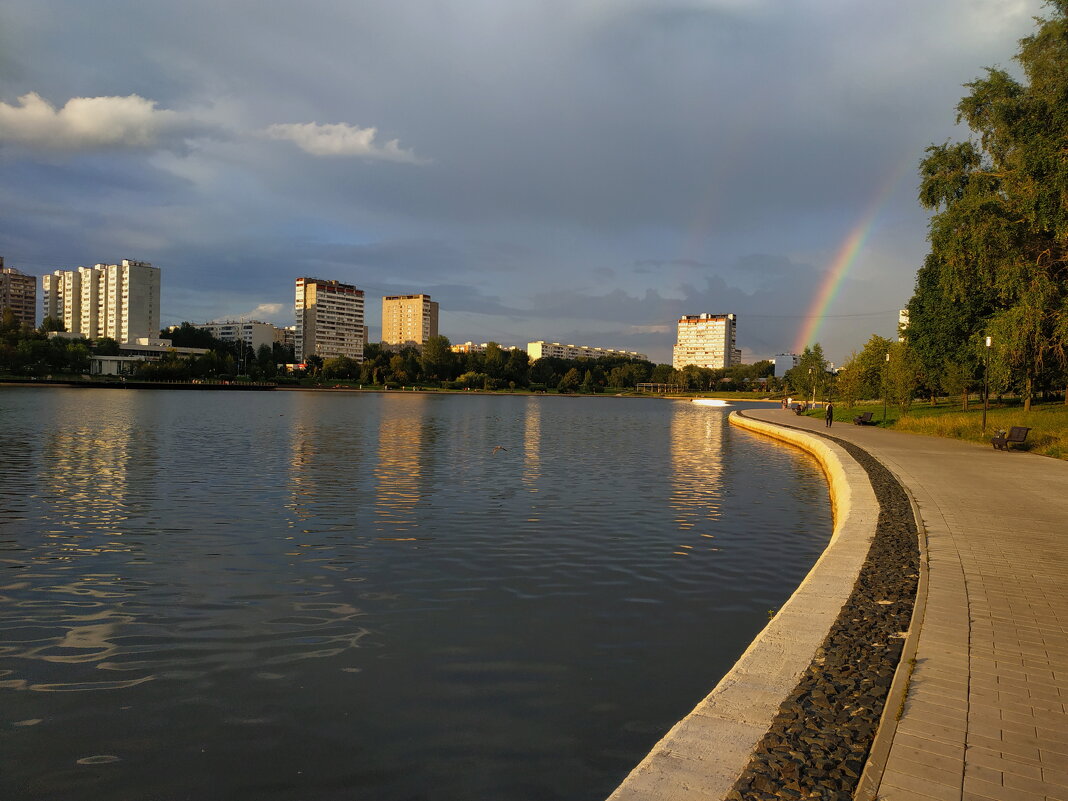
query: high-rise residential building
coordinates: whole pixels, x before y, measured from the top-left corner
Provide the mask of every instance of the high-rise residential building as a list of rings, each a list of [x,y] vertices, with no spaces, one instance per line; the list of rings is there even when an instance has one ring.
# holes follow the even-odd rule
[[[58,270],[42,278],[44,301],[44,315],[60,319],[66,331],[92,339],[109,337],[120,343],[127,343],[142,339],[157,339],[159,335],[160,313],[160,269],[146,262],[125,259],[119,264],[98,264],[66,271]]]
[[[689,365],[715,369],[727,368],[741,363],[741,352],[736,347],[736,316],[732,314],[720,315],[710,314],[687,315],[679,319],[677,342],[673,349],[673,367],[677,370]]]
[[[328,358],[343,356],[363,361],[364,292],[354,286],[331,280],[302,277],[296,279],[295,316],[296,325],[295,348],[297,362],[303,362],[312,355]]]
[[[0,257],[0,314],[5,309],[10,309],[19,323],[32,327],[36,327],[36,313],[37,309],[36,294],[36,277],[24,274],[17,269],[4,267],[3,257]]]
[[[393,347],[420,347],[430,338],[438,335],[439,304],[431,300],[430,295],[420,294],[388,296],[382,298],[382,342]]]
[[[616,357],[624,357],[637,360],[648,360],[646,355],[641,353],[617,350],[606,348],[536,341],[527,343],[527,352],[531,362],[540,358],[551,357],[566,359]]]

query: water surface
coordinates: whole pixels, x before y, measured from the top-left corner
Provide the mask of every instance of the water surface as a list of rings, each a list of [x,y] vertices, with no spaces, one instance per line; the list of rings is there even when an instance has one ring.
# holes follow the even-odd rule
[[[16,799],[435,799],[594,799],[606,796],[664,732],[710,690],[804,575],[827,541],[831,524],[826,484],[814,462],[797,452],[727,426],[725,410],[663,400],[288,392],[242,393],[0,388],[0,797]]]

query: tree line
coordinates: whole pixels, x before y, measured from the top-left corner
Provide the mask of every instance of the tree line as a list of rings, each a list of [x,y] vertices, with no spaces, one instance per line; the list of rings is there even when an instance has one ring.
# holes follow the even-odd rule
[[[623,357],[564,359],[549,357],[532,362],[526,352],[489,343],[484,351],[454,354],[447,336],[433,337],[419,349],[412,347],[394,350],[380,343],[367,344],[362,361],[345,357],[307,357],[305,370],[287,374],[280,366],[294,363],[293,349],[276,343],[254,350],[244,343],[218,340],[209,331],[187,322],[159,333],[176,347],[205,349],[205,354],[162,353],[159,359],[134,362],[130,375],[141,380],[258,380],[320,384],[339,380],[373,386],[406,386],[417,385],[455,389],[556,391],[563,393],[595,393],[633,389],[640,383],[672,384],[684,391],[733,391],[775,387],[772,362],[766,361],[719,370],[690,366],[678,371],[670,365]],[[7,309],[0,324],[0,374],[35,376],[89,373],[91,357],[120,354],[117,342],[106,337],[95,341],[48,336],[48,332],[64,330],[60,321],[48,317],[37,330],[19,324]]]
[[[1068,403],[1068,0],[1049,0],[1050,17],[1036,20],[1036,33],[1021,40],[1015,58],[1025,77],[1019,81],[1003,69],[987,69],[985,76],[965,85],[970,91],[956,106],[957,122],[966,124],[972,135],[968,140],[929,146],[920,164],[919,203],[933,213],[928,229],[929,252],[917,273],[914,292],[908,304],[908,321],[895,341],[874,334],[859,352],[855,351],[834,379],[836,394],[850,404],[861,398],[884,398],[905,410],[918,397],[959,396],[966,410],[969,394],[985,386],[990,394],[1018,394],[1027,411],[1036,397],[1052,398],[1061,390]],[[787,380],[795,388],[805,382],[805,375],[792,371]]]
[[[676,384],[683,390],[736,390],[752,388],[773,370],[770,362],[739,366],[725,370],[712,370],[690,366],[678,371],[667,364],[655,364],[646,360],[610,356],[595,358],[564,359],[549,356],[531,362],[527,353],[518,349],[506,349],[493,342],[488,343],[484,351],[454,353],[446,336],[431,337],[420,349],[412,347],[394,350],[381,343],[365,345],[363,362],[343,356],[323,359],[313,356],[306,359],[308,375],[321,381],[346,380],[368,385],[419,385],[458,389],[499,390],[517,389],[571,393],[596,393],[608,390],[633,389],[640,383]]]

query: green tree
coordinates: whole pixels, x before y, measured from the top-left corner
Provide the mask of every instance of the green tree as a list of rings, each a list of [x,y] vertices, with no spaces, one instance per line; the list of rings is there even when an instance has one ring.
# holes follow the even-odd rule
[[[422,373],[427,380],[440,381],[450,380],[455,373],[455,360],[451,348],[451,343],[447,337],[440,335],[429,338],[423,345],[422,352],[420,357]]]
[[[40,328],[41,332],[65,332],[66,329],[62,319],[54,316],[46,316],[42,321]]]
[[[582,378],[577,368],[571,368],[561,379],[557,386],[559,393],[568,393],[577,391],[581,384]]]
[[[974,296],[992,305],[988,316],[967,326],[972,337],[983,328],[998,341],[997,357],[1007,369],[1020,375],[1025,408],[1029,410],[1036,379],[1051,362],[1064,367],[1068,353],[1068,184],[1068,159],[1064,158],[1068,129],[1068,0],[1048,0],[1053,12],[1049,19],[1038,20],[1038,32],[1022,40],[1016,58],[1026,74],[1022,83],[1001,69],[988,69],[986,76],[967,85],[971,92],[957,105],[958,117],[978,137],[974,140],[931,147],[921,165],[920,202],[936,212],[930,224],[931,255],[941,270],[939,286],[950,302],[961,303]]]
[[[505,353],[498,343],[494,342],[488,342],[484,356],[484,371],[491,379],[500,379],[504,378],[507,364],[507,357]]]
[[[796,366],[787,371],[784,376],[788,384],[792,389],[802,400],[819,399],[828,387],[827,362],[824,357],[822,347],[818,342],[813,345],[805,347]]]

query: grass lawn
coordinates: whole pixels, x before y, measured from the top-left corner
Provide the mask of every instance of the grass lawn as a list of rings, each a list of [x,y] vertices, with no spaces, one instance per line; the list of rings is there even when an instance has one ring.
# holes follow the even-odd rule
[[[886,407],[886,423],[883,423],[883,407],[881,403],[863,403],[854,408],[835,406],[835,422],[851,423],[853,417],[863,411],[873,411],[873,422],[899,431],[968,440],[987,444],[998,429],[1008,430],[1011,426],[1025,426],[1031,428],[1025,443],[1015,448],[1061,459],[1068,459],[1068,407],[1060,402],[1040,404],[1034,403],[1030,412],[1024,412],[1021,403],[1008,403],[991,406],[987,414],[986,433],[982,432],[982,403],[971,403],[968,413],[961,411],[959,402],[941,402],[934,406],[918,401],[904,415],[894,406]],[[809,416],[822,418],[823,410],[815,410]]]

